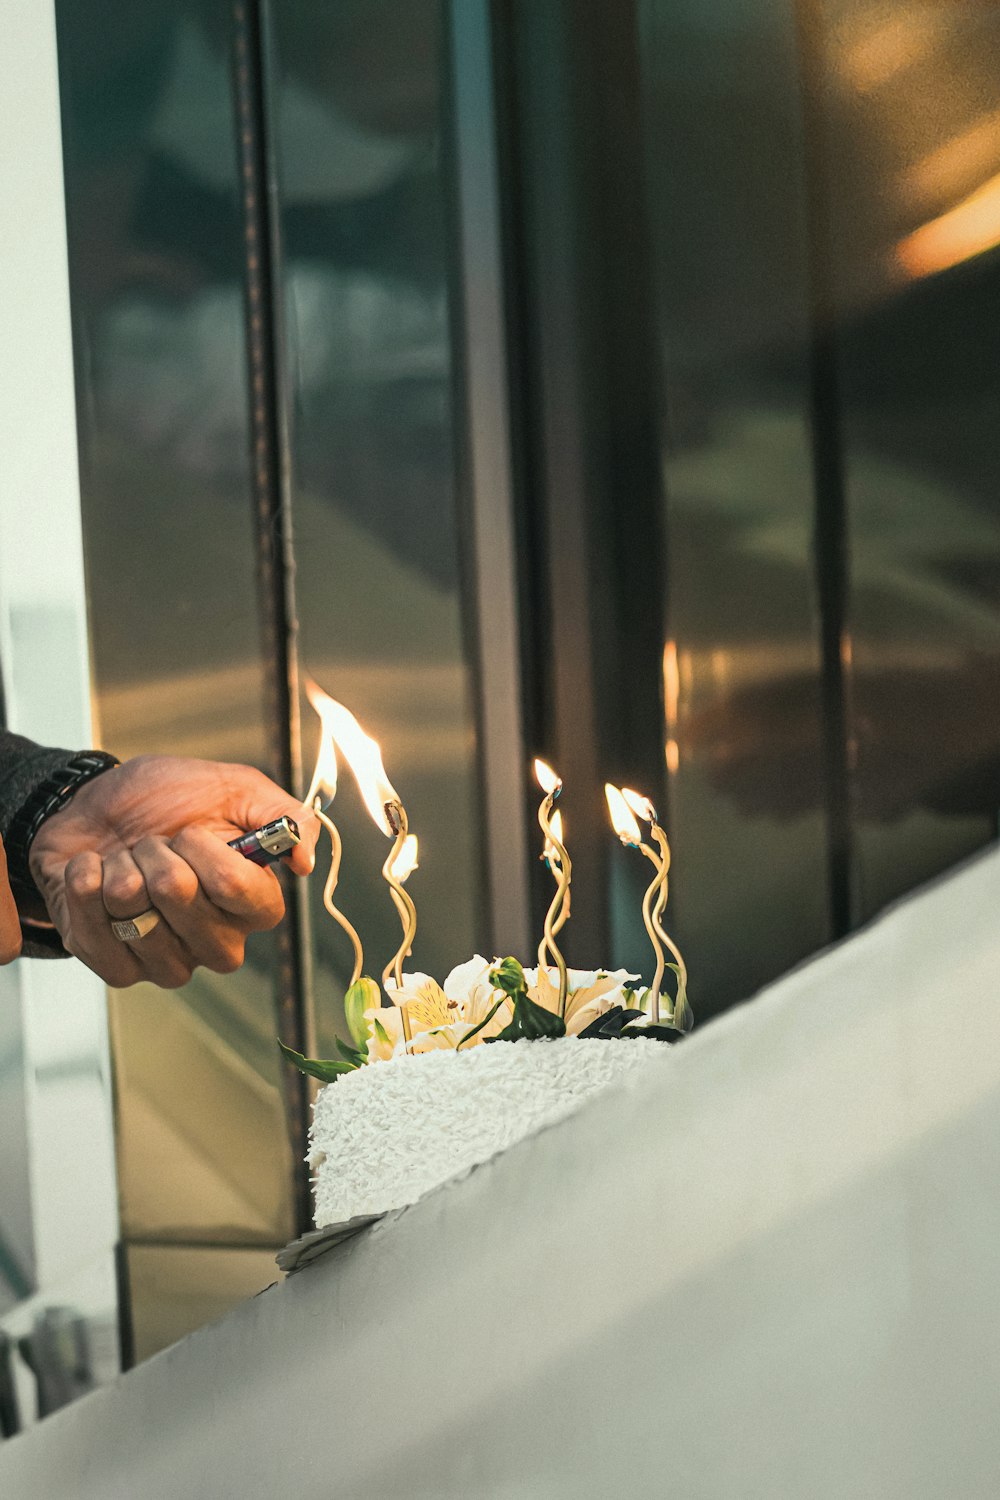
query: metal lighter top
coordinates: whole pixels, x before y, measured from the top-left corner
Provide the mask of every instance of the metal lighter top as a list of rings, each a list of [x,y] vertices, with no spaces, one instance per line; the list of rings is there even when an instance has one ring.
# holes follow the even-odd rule
[[[291,817],[284,816],[255,830],[248,832],[229,842],[229,846],[255,864],[267,866],[289,852],[301,841],[298,824]]]

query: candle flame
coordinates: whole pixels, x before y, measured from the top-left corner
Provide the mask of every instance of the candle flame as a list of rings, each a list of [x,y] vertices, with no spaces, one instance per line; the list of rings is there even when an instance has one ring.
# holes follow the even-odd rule
[[[636,816],[650,823],[657,821],[655,808],[649,799],[641,794],[627,788],[622,788],[621,795],[628,806]]]
[[[563,821],[561,811],[557,809],[553,814],[550,821],[551,833],[558,842],[564,845]],[[553,843],[547,840],[543,857],[550,863],[561,867],[558,854]]]
[[[638,847],[641,843],[641,830],[621,790],[609,782],[605,786],[605,793],[613,827],[620,840],[625,843]]]
[[[399,797],[387,777],[378,743],[364,732],[354,715],[345,707],[327,694],[312,680],[306,680],[306,690],[310,703],[320,716],[322,727],[321,744],[307,802],[326,791],[332,796],[336,789],[336,748],[344,757],[356,778],[365,805],[373,820],[383,833],[390,837],[396,832],[385,808],[399,804]],[[331,788],[330,762],[333,766]]]
[[[306,691],[310,702],[321,718],[320,739],[311,782],[304,801],[310,808],[317,797],[324,808],[329,806],[336,794],[338,782],[338,767],[335,741],[332,732],[329,714],[324,701],[326,697],[314,682],[306,680]]]
[[[400,851],[392,865],[392,875],[402,884],[418,866],[418,838],[414,835],[407,835]]]
[[[542,790],[549,796],[561,790],[562,782],[555,771],[543,760],[537,757],[534,761],[534,773],[537,781]]]

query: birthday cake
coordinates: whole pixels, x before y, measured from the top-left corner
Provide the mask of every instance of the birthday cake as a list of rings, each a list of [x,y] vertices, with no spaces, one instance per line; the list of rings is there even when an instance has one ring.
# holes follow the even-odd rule
[[[654,808],[646,797],[608,784],[605,789],[613,827],[622,843],[643,853],[654,869],[641,909],[655,960],[652,984],[643,990],[637,974],[569,970],[556,941],[570,914],[571,864],[557,803],[563,782],[543,760],[533,764],[544,797],[537,816],[543,836],[542,858],[556,883],[533,970],[510,957],[490,963],[479,955],[459,966],[440,984],[428,974],[402,972],[416,934],[416,907],[404,884],[417,865],[417,846],[402,802],[386,775],[379,747],[348,710],[310,682],[308,694],[323,723],[323,735],[306,803],[330,836],[331,858],[323,904],[354,945],[355,965],[343,1008],[351,1042],[339,1041],[337,1059],[310,1059],[284,1046],[289,1061],[326,1085],[316,1099],[310,1141],[317,1229],[339,1229],[415,1202],[430,1190],[490,1159],[522,1138],[564,1117],[606,1087],[663,1064],[668,1049],[645,1043],[677,1040],[691,1027],[685,964],[662,924],[671,852]],[[382,987],[363,974],[363,942],[348,918],[334,903],[342,851],[340,835],[327,811],[337,791],[337,751],[347,758],[373,822],[394,843],[381,869],[402,924],[401,943],[382,973]],[[669,970],[673,994],[660,993]],[[645,840],[637,818],[649,825],[650,841]]]
[[[652,1025],[635,974],[568,970],[564,1016],[559,1015],[558,970],[525,970],[512,958],[490,964],[478,956],[451,972],[442,986],[426,974],[404,974],[402,987],[387,983],[388,1006],[372,980],[360,980],[346,1004],[353,1038],[364,1046],[343,1046],[341,1059],[314,1062],[294,1057],[299,1066],[329,1081],[316,1098],[310,1142],[317,1226],[336,1225],[410,1205],[433,1188],[480,1165],[525,1137],[561,1119],[607,1087],[662,1065],[669,1049],[641,1044],[643,1040],[672,1040],[683,1034],[678,1028]]]

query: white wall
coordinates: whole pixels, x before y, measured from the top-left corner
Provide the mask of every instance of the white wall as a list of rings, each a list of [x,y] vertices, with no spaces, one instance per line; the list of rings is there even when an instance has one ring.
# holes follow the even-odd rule
[[[55,29],[51,0],[5,0],[0,55],[0,462],[0,647],[9,727],[47,744],[77,749],[93,745],[78,474]],[[51,1302],[67,1302],[105,1324],[116,1315],[113,1246],[118,1235],[104,986],[79,964],[23,961],[0,971],[0,1227],[36,1296],[15,1310],[0,1290],[1,1325],[19,1333]]]
[[[992,851],[673,1050],[669,1076],[611,1092],[571,1119],[372,1229],[240,1310],[0,1450],[0,1492],[8,1500],[66,1493],[79,1500],[371,1497],[676,1497],[680,1500],[943,1500],[984,1500],[1000,1492],[1000,1297],[996,1296],[1000,1239],[999,852]]]

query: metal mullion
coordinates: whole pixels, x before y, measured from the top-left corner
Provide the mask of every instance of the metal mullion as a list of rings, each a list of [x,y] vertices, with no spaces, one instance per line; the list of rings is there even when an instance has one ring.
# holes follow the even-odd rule
[[[525,800],[527,760],[522,687],[523,656],[510,404],[508,394],[509,371],[491,0],[451,0],[450,13],[452,140],[457,187],[461,273],[461,345],[456,363],[464,375],[465,457],[478,689],[478,742],[483,794],[483,852],[488,898],[490,947],[494,953],[530,951],[529,853]]]
[[[499,6],[511,52],[509,72],[517,126],[515,171],[522,366],[519,388],[536,576],[531,593],[536,602],[539,748],[550,756],[566,783],[565,804],[575,865],[574,920],[567,934],[567,954],[584,966],[610,953],[609,869],[611,846],[601,786],[609,775],[640,781],[656,794],[662,791],[662,484],[655,413],[658,391],[642,180],[634,6],[589,8],[583,16],[566,0],[506,0]]]
[[[233,64],[245,258],[246,323],[250,405],[251,473],[255,515],[258,601],[262,635],[268,741],[278,780],[289,789],[301,784],[296,626],[287,432],[283,417],[279,297],[276,276],[279,253],[267,124],[263,48],[262,0],[236,0],[232,7]],[[278,1023],[281,1040],[298,1051],[309,1049],[311,1027],[306,964],[306,905],[300,883],[283,874],[288,916],[276,933],[279,957],[278,988]],[[311,1196],[306,1160],[309,1081],[289,1068],[282,1073],[295,1173],[294,1188],[295,1217],[299,1233],[312,1225]]]
[[[808,365],[815,510],[814,540],[816,589],[820,618],[821,676],[820,691],[823,715],[823,776],[828,856],[828,897],[832,936],[841,938],[855,926],[854,856],[851,805],[851,749],[848,510],[843,450],[842,407],[836,338],[836,298],[830,247],[831,223],[822,108],[823,78],[819,41],[822,19],[812,0],[796,0],[796,20],[800,65],[810,326]]]
[[[513,186],[519,234],[518,251],[522,423],[534,607],[537,748],[565,780],[565,809],[575,868],[573,915],[564,950],[571,963],[608,952],[607,912],[604,897],[607,841],[602,812],[594,793],[600,785],[601,706],[598,696],[592,591],[597,477],[595,473],[595,389],[600,385],[600,353],[591,316],[584,236],[585,206],[576,156],[578,116],[572,28],[561,0],[530,4],[509,0],[503,7],[517,147]],[[548,901],[548,884],[539,872],[539,889]]]

